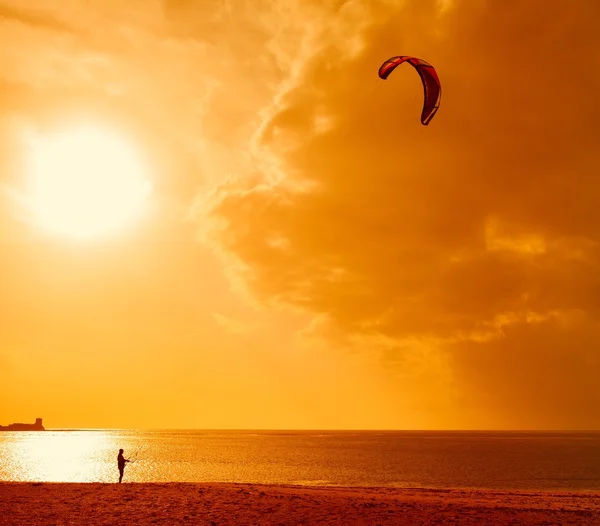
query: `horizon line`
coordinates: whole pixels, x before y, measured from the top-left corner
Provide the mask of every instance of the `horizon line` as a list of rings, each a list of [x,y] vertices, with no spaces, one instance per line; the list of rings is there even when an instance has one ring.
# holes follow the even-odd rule
[[[125,431],[129,430],[142,431],[191,431],[222,432],[226,431],[231,432],[535,432],[539,433],[546,432],[600,432],[600,429],[563,429],[557,428],[553,429],[511,428],[500,429],[488,428],[475,428],[471,429],[465,428],[443,428],[439,429],[429,428],[412,428],[394,429],[386,428],[382,429],[372,428],[216,428],[174,427],[47,427],[44,429],[57,431],[64,430],[106,430]]]

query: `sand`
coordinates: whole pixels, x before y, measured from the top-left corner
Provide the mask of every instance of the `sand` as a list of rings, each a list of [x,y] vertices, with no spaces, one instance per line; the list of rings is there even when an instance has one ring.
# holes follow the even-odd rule
[[[452,490],[370,488],[332,488],[241,484],[133,483],[113,484],[87,483],[0,483],[0,525],[20,526],[57,525],[107,525],[111,524],[166,525],[192,524],[207,525],[308,525],[325,524],[348,525],[453,525],[458,524],[487,525],[600,525],[600,492],[565,493],[524,491]]]

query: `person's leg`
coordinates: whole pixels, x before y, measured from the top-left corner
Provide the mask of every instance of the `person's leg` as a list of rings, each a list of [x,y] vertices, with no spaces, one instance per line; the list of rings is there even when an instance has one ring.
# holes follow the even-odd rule
[[[124,469],[119,469],[120,476],[119,477],[119,483],[123,482],[122,481],[123,476],[124,472]]]

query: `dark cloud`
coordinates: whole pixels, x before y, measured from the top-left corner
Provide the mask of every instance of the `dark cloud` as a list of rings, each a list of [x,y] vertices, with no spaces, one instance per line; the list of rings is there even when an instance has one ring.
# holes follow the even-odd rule
[[[600,402],[600,390],[597,386],[597,378],[600,371],[600,357],[597,350],[598,322],[577,318],[568,324],[555,321],[541,324],[518,324],[504,328],[504,337],[484,344],[466,343],[451,348],[454,369],[465,396],[463,403],[467,405],[483,405],[490,417],[509,423],[515,428],[552,429],[560,428],[575,429],[599,429],[600,418],[594,409]]]
[[[362,55],[352,58],[340,53],[339,45],[326,46],[308,62],[300,82],[285,94],[273,116],[266,121],[258,141],[264,156],[286,173],[285,183],[314,184],[311,190],[295,191],[282,184],[222,188],[214,212],[229,225],[218,235],[222,246],[247,264],[246,278],[258,297],[291,303],[328,316],[345,331],[379,333],[400,341],[409,337],[448,342],[441,347],[455,357],[451,362],[464,394],[486,392],[487,402],[517,422],[531,421],[542,427],[600,425],[590,416],[598,402],[591,379],[600,372],[597,359],[591,358],[600,304],[597,204],[600,200],[600,158],[597,154],[600,74],[595,66],[600,60],[600,4],[582,0],[566,4],[459,2],[440,15],[436,2],[414,1],[395,11],[372,10]],[[373,93],[373,80],[380,62],[395,54],[415,54],[436,65],[444,86],[441,109],[427,129],[418,123],[422,93],[418,76],[407,66],[400,68]],[[559,328],[562,320],[575,310],[583,312],[590,323]],[[511,319],[502,328],[510,336],[498,339],[498,319]],[[318,132],[319,118],[332,125]]]

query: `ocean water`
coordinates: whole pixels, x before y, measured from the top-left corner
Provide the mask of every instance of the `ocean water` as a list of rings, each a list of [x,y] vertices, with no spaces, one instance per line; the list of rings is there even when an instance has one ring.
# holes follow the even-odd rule
[[[125,457],[135,461],[126,466],[124,482],[234,482],[309,485],[407,487],[571,490],[600,490],[600,432],[435,432],[221,431],[51,430],[44,432],[0,432],[0,481],[105,482],[115,482],[118,478],[116,459],[119,447],[125,449]]]

